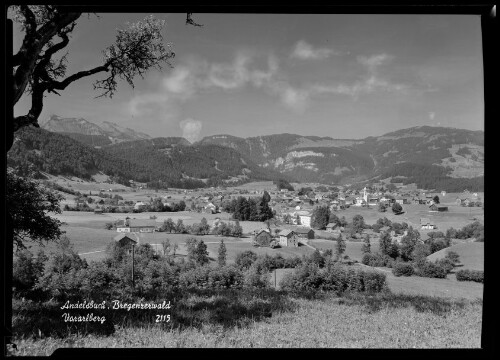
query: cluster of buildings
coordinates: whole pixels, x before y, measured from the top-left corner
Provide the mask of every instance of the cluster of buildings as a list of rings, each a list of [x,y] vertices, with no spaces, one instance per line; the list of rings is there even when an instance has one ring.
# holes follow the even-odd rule
[[[315,233],[313,229],[303,227],[305,228],[289,229],[283,229],[278,232],[273,233],[272,229],[261,229],[254,232],[254,243],[260,246],[270,246],[273,241],[274,241],[283,247],[287,246],[298,247],[301,242],[310,239],[314,239]]]

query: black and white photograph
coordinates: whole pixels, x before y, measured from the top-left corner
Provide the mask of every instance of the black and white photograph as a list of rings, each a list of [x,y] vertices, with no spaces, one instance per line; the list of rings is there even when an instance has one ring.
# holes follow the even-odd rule
[[[485,72],[485,17],[495,18],[496,7],[478,12],[399,13],[357,9],[351,13],[330,8],[302,12],[251,7],[220,9],[175,8],[77,7],[58,5],[13,5],[5,7],[7,93],[5,181],[5,269],[8,298],[6,354],[12,356],[48,356],[63,349],[284,348],[340,349],[481,349],[485,347],[483,295],[485,288]]]

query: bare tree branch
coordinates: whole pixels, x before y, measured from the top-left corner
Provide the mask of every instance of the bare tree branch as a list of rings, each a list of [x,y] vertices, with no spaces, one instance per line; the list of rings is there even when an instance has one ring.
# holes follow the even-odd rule
[[[187,13],[186,21],[186,25],[191,25],[199,27],[201,27],[204,25],[196,23],[193,19],[192,21],[191,15],[192,17],[192,13]]]
[[[49,42],[51,38],[72,23],[81,16],[81,13],[57,13],[54,17],[40,28],[29,36],[27,32],[20,50],[15,56],[14,66],[17,66],[14,76],[14,104],[18,102],[24,92],[35,67],[36,62],[45,45]]]

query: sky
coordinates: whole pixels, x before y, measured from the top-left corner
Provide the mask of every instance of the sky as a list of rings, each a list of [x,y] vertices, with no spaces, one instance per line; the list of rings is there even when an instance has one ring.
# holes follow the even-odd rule
[[[484,108],[480,15],[347,15],[325,14],[214,14],[200,13],[192,16],[202,27],[185,25],[186,14],[153,14],[155,18],[166,20],[163,35],[165,43],[170,43],[175,55],[171,62],[172,67],[166,66],[160,71],[152,69],[143,79],[137,78],[133,89],[124,81],[118,82],[118,91],[113,98],[98,98],[92,84],[104,75],[96,75],[74,82],[59,95],[51,94],[46,95],[40,123],[54,114],[64,117],[81,117],[97,124],[108,121],[157,137],[182,136],[192,142],[211,135],[224,134],[245,137],[285,133],[331,137],[338,139],[360,139],[410,127],[428,125],[484,131]],[[84,15],[79,19],[68,47],[68,75],[102,64],[102,51],[114,41],[117,30],[151,15],[138,13],[105,13],[97,17]],[[28,112],[30,101],[26,96],[16,104],[15,115]],[[14,53],[18,49],[23,37],[15,24]]]

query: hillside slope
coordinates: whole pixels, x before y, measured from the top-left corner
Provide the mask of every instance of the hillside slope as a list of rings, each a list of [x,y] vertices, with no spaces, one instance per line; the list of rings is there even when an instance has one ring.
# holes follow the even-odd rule
[[[484,270],[484,242],[467,242],[465,243],[457,244],[447,248],[441,250],[428,256],[428,260],[433,261],[445,257],[448,251],[453,251],[459,254],[459,259],[461,264],[464,266],[457,269]]]

